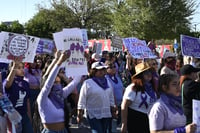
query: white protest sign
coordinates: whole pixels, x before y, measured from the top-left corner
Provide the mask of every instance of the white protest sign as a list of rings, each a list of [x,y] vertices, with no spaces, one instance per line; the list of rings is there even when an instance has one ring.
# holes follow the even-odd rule
[[[55,32],[57,33],[53,33],[53,36],[56,47],[57,50],[63,50],[64,49],[63,38],[63,32]]]
[[[200,100],[194,100],[193,98],[192,103],[193,101],[193,105],[192,108],[193,106],[192,112],[193,110],[193,124],[194,122],[197,126],[196,132],[194,133],[200,133]]]
[[[77,28],[72,28],[74,29],[63,29],[63,38],[64,50],[70,50],[71,54],[70,58],[67,60],[66,65],[66,75],[71,76],[83,75],[87,75],[88,74],[87,67],[87,62],[84,56],[84,50],[83,41],[82,30]]]
[[[156,55],[154,55],[150,48],[147,46],[145,41],[137,39],[138,38],[124,38],[123,41],[123,43],[128,50],[132,57],[139,59],[150,58],[156,58]]]
[[[13,57],[21,57],[24,59],[21,61],[25,62],[29,62],[32,63],[34,60],[34,56],[35,58],[36,51],[40,38],[19,34],[7,32],[2,32],[0,39],[0,48],[1,46],[0,58],[12,60],[15,58]]]

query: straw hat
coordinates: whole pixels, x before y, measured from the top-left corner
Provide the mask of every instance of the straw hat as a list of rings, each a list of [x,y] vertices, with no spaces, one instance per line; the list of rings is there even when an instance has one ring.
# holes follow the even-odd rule
[[[135,66],[135,70],[136,72],[132,77],[132,78],[138,75],[147,70],[151,68],[147,63],[141,62],[143,63],[140,63]]]

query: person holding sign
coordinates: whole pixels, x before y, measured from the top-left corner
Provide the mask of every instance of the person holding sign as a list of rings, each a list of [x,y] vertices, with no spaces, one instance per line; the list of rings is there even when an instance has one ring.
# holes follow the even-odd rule
[[[149,119],[150,129],[151,133],[195,133],[196,128],[196,124],[190,124],[186,125],[186,118],[183,112],[182,106],[181,103],[181,98],[180,94],[181,90],[179,86],[179,79],[177,75],[169,74],[164,74],[160,76],[159,85],[160,99],[158,99],[151,109],[149,115]]]
[[[180,82],[180,86],[182,89],[182,101],[184,113],[187,119],[187,124],[192,122],[192,101],[193,99],[200,100],[200,83],[195,81],[197,78],[197,72],[199,72],[200,70],[200,68],[196,68],[191,65],[187,64],[182,67],[180,71],[181,73]]]
[[[70,51],[66,51],[62,53],[60,57],[55,59],[55,64],[48,75],[48,77],[45,82],[37,98],[38,108],[39,113],[44,127],[42,133],[67,133],[67,130],[65,126],[65,122],[64,103],[64,98],[66,98],[75,88],[81,79],[81,76],[77,77],[65,87],[63,88],[62,88],[60,76],[59,78],[58,73],[60,69],[62,63],[68,59],[70,55]]]
[[[22,126],[22,133],[33,133],[33,129],[31,123],[32,119],[31,118],[31,113],[29,100],[30,96],[30,90],[28,82],[23,79],[24,77],[24,64],[20,61],[22,61],[22,58],[20,57],[14,57],[14,59],[10,67],[10,71],[6,79],[3,84],[4,85],[4,89],[10,100],[15,108],[20,114],[22,117],[22,122],[21,120]]]

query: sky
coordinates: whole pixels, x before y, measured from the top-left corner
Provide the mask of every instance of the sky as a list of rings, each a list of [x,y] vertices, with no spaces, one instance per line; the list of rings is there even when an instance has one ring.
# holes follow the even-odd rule
[[[47,7],[51,4],[49,4],[49,0],[1,0],[0,9],[0,22],[8,21],[12,21],[17,20],[22,24],[23,24],[33,17],[38,11],[37,6],[35,5],[40,4],[46,7]]]
[[[18,20],[21,24],[25,24],[30,19],[38,12],[37,6],[35,5],[40,4],[43,6],[48,7],[49,7],[49,0],[1,0],[0,9],[0,23],[6,21],[11,21]],[[196,9],[195,15],[191,16],[193,17],[192,24],[192,31],[195,31],[195,24],[196,26],[196,31],[200,31],[200,6]],[[196,0],[197,3],[200,3],[200,0]]]

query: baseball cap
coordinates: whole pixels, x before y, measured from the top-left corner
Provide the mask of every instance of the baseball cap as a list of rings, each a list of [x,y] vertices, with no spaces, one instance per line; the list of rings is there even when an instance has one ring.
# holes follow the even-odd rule
[[[181,75],[185,75],[189,74],[193,72],[197,72],[200,71],[200,68],[196,68],[189,64],[184,65],[180,70],[181,74]]]
[[[102,62],[94,62],[91,67],[93,69],[103,69],[108,67]]]

